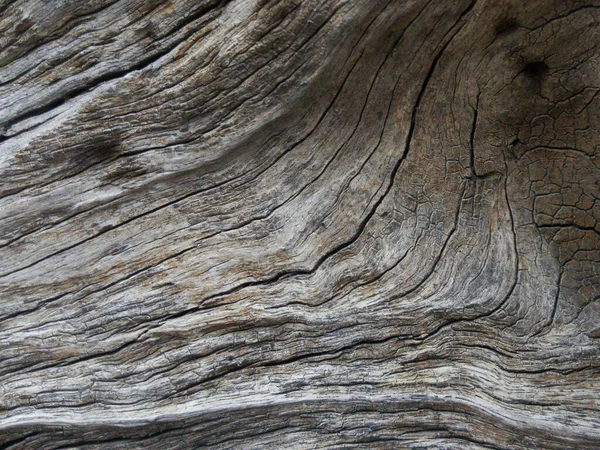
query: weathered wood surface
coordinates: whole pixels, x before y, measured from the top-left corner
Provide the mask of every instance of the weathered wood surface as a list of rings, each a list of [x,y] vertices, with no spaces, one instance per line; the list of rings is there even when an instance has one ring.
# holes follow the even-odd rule
[[[4,449],[377,448],[510,448],[599,449],[600,441],[600,2],[567,0],[295,0],[5,0],[0,3],[0,439]]]

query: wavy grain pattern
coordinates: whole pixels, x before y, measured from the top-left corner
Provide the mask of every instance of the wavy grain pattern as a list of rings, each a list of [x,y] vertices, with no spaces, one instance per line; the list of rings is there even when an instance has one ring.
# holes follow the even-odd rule
[[[0,9],[0,449],[385,448],[480,449],[599,449],[600,441],[600,2],[588,0],[324,0],[3,0]]]

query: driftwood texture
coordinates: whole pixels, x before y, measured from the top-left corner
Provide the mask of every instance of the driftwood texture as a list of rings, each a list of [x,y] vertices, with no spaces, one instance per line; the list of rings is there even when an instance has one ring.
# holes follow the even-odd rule
[[[384,448],[493,449],[599,449],[600,433],[600,2],[568,0],[1,0],[0,11],[0,449]]]

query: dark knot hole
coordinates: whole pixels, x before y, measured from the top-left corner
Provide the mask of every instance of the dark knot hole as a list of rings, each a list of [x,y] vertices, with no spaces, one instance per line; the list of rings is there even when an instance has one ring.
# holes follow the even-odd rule
[[[535,62],[531,62],[526,64],[523,71],[526,77],[537,80],[541,78],[548,72],[549,68],[545,62],[541,61],[537,61]]]

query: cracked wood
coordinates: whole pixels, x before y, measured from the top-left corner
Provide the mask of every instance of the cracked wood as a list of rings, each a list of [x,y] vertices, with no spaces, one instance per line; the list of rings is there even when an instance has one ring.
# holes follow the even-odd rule
[[[588,0],[454,0],[100,0],[0,0],[0,439],[1,449],[319,448],[600,449],[600,2]]]

